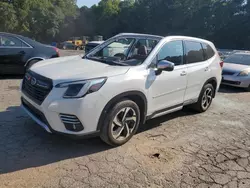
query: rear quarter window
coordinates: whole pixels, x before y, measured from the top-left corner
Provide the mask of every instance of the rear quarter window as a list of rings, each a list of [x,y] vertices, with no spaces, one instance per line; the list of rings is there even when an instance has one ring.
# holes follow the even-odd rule
[[[205,58],[208,59],[212,58],[215,54],[215,53],[212,47],[208,44],[202,43],[202,45],[204,52]]]
[[[205,59],[203,49],[201,43],[193,41],[185,41],[186,57],[186,63],[188,64],[201,62],[206,60]]]

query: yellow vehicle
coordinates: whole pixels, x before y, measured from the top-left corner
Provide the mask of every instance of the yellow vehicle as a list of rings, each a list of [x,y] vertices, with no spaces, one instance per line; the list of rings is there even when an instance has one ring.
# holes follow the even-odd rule
[[[73,44],[77,46],[76,49],[77,50],[81,50],[84,48],[82,47],[86,45],[88,41],[88,37],[84,36],[82,37],[71,37],[67,42],[73,43]]]

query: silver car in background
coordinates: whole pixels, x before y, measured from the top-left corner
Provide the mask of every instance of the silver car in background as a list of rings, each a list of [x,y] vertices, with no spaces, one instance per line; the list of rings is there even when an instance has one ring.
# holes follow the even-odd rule
[[[224,59],[224,64],[222,74],[222,84],[224,85],[228,85],[242,88],[246,88],[249,92],[250,90],[250,53],[248,52],[238,52],[231,55]]]

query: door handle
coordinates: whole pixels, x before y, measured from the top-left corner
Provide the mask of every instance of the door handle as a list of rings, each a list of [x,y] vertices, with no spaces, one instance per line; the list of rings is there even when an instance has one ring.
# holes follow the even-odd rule
[[[186,71],[184,71],[179,75],[183,76],[187,75]]]
[[[206,67],[205,70],[206,73],[209,69],[209,67]]]

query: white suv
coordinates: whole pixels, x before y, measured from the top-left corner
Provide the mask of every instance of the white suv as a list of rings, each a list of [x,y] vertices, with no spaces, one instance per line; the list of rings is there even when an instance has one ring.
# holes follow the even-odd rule
[[[65,57],[42,61],[34,65],[26,74],[21,86],[21,99],[24,110],[41,126],[50,133],[59,133],[76,137],[99,135],[108,144],[116,146],[126,143],[137,131],[139,124],[143,124],[146,120],[167,114],[182,109],[185,105],[190,105],[200,112],[204,112],[209,108],[221,82],[222,63],[214,44],[202,39],[180,36],[171,36],[165,37],[142,34],[119,34],[93,49],[85,57],[77,56]]]

